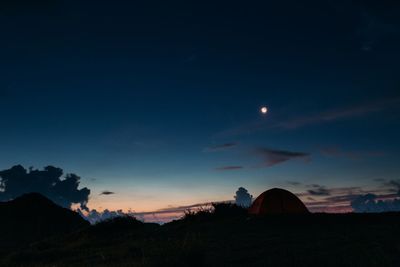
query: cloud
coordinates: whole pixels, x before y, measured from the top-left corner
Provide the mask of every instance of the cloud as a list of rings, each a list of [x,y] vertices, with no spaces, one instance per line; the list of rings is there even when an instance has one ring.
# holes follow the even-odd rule
[[[354,200],[359,195],[349,192],[348,194],[340,195],[330,196],[324,199],[327,201],[334,203],[339,203],[348,202]]]
[[[243,207],[249,207],[252,203],[253,196],[250,194],[249,194],[248,190],[242,187],[240,187],[237,191],[235,197],[234,196],[236,205]]]
[[[92,224],[93,224],[106,220],[118,217],[125,216],[133,216],[131,213],[127,212],[127,213],[120,210],[115,211],[111,211],[107,209],[101,212],[98,211],[94,209],[92,210],[91,210],[86,213],[84,213],[80,210],[78,210],[78,212],[83,218],[87,220]]]
[[[226,166],[222,167],[216,168],[216,170],[221,171],[226,171],[235,170],[239,170],[245,168],[242,166]]]
[[[308,190],[307,192],[312,196],[327,196],[331,195],[331,190],[328,189],[323,186],[317,185],[312,185],[313,189]]]
[[[345,151],[337,147],[329,147],[325,148],[322,148],[320,152],[323,156],[331,157],[348,158],[354,160],[358,160],[367,157],[378,157],[386,155],[382,152],[374,151],[376,152],[370,151]]]
[[[270,167],[290,160],[295,159],[303,159],[305,162],[310,160],[310,153],[296,152],[265,148],[251,148],[245,153],[249,153],[254,156],[262,157],[263,161],[262,165],[257,167]],[[226,166],[215,168],[215,170],[220,171],[229,171],[245,169],[245,165],[230,165]],[[227,144],[222,147],[231,147],[231,144]],[[217,146],[220,147],[222,146]]]
[[[355,212],[364,213],[388,212],[395,212],[400,211],[400,199],[396,198],[391,200],[387,200],[379,199],[379,196],[378,196],[374,194],[368,194],[364,195],[361,195],[356,198],[351,202],[351,206]]]
[[[299,152],[295,152],[283,150],[278,150],[266,148],[260,148],[256,149],[256,154],[260,155],[264,158],[264,162],[267,167],[270,167],[290,160],[297,159],[302,159],[306,161],[310,161],[310,155],[309,153]]]
[[[383,183],[383,185],[389,187],[390,192],[392,192],[397,193],[400,197],[400,179],[396,180],[391,180]]]
[[[47,197],[59,205],[70,209],[73,204],[80,204],[82,210],[87,210],[87,204],[90,193],[90,189],[86,188],[79,189],[80,177],[74,174],[68,174],[63,178],[63,170],[52,166],[48,166],[41,170],[31,168],[27,171],[22,165],[18,165],[6,170],[0,171],[0,201],[7,201],[15,198],[23,194],[33,192],[40,193]]]
[[[311,212],[324,212],[335,213],[352,212],[353,210],[350,205],[351,201],[360,194],[365,192],[359,187],[337,187],[329,188],[325,186],[317,184],[300,184],[301,186],[309,189],[304,192],[295,194],[304,201],[304,203]]]
[[[385,99],[380,101],[363,104],[356,105],[351,107],[338,109],[330,110],[320,113],[312,115],[297,117],[278,123],[274,127],[286,129],[294,129],[314,124],[325,123],[342,119],[345,119],[359,117],[366,115],[370,113],[382,111],[382,110],[399,103],[400,102],[400,98],[396,98],[394,99]]]
[[[105,196],[110,195],[114,195],[115,193],[116,192],[108,191],[107,190],[102,192],[101,191],[100,195],[107,195]]]
[[[270,120],[260,119],[248,122],[229,129],[224,130],[216,134],[215,137],[220,138],[224,138],[243,135],[247,135],[272,129],[288,130],[292,130],[308,126],[332,122],[340,120],[358,118],[373,113],[381,112],[390,108],[398,108],[400,101],[400,97],[395,98],[382,99],[365,103],[354,104],[348,107],[341,107],[316,113],[304,115],[305,116],[294,116],[290,118],[278,120],[278,122]]]
[[[400,190],[400,179],[398,180],[390,180],[390,181],[386,183],[386,185],[394,187],[398,190]]]
[[[227,143],[219,145],[212,146],[205,149],[204,151],[207,152],[217,152],[231,149],[237,146],[238,144],[233,142],[231,143]]]
[[[302,183],[295,181],[287,181],[287,184],[294,186],[298,186],[302,185]]]
[[[188,210],[198,209],[200,208],[211,207],[214,202],[206,202],[204,203],[200,203],[189,205],[173,207],[166,208],[151,212],[147,212],[137,213],[138,214],[145,215],[157,213],[158,214],[167,213],[184,212]]]
[[[315,184],[307,185],[306,183],[305,187],[312,188],[302,193],[295,194],[305,200],[305,205],[313,212],[324,212],[337,213],[350,212],[355,211],[359,213],[360,209],[355,209],[352,206],[359,197],[369,194],[360,187],[346,187],[328,188],[322,185]],[[181,218],[187,210],[193,210],[208,209],[212,207],[212,202],[207,202],[190,205],[171,207],[154,211],[144,212],[139,212],[129,211],[125,212],[121,210],[113,211],[106,210],[101,212],[94,210],[81,215],[92,223],[118,216],[133,216],[139,219],[149,222],[163,223]],[[372,200],[379,200],[383,201],[384,205],[379,202],[380,211],[393,210],[398,205],[398,201],[392,200],[400,195],[394,194],[384,190],[375,190],[370,193],[374,196]],[[392,186],[396,186],[399,181],[393,180]],[[222,201],[222,203],[233,203],[234,200]],[[288,181],[296,185],[301,185],[301,183]],[[243,190],[239,189],[238,192],[246,192]],[[387,185],[390,183],[385,180]]]
[[[103,211],[98,211],[94,209],[89,211],[90,210],[83,211],[78,209],[77,211],[82,217],[88,221],[93,224],[109,219],[121,216],[131,216],[143,221],[149,222],[162,223],[160,224],[170,221],[183,217],[186,211],[191,210],[210,209],[213,203],[231,203],[234,201],[222,201],[220,202],[211,202],[201,203],[190,205],[171,207],[154,211],[144,212],[136,212],[131,210],[125,211],[121,210],[111,211],[107,209]]]
[[[310,210],[314,212],[377,212],[400,211],[400,192],[398,192],[400,188],[400,180],[395,180],[387,181],[384,179],[379,179],[383,186],[383,187],[367,191],[360,187],[327,188],[319,184],[307,185],[307,186],[312,188],[304,193],[297,194],[298,196],[307,200],[305,203]]]
[[[313,212],[330,212],[337,213],[348,212],[352,212],[353,210],[351,207],[350,202],[360,195],[366,193],[359,187],[346,187],[328,188],[322,185],[314,184],[304,186],[312,188],[303,193],[297,194],[300,197],[306,200],[305,203],[308,208]]]

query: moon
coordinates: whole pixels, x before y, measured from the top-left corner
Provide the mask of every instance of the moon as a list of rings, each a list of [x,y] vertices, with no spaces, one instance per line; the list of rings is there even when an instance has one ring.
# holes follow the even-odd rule
[[[266,114],[268,113],[268,108],[264,106],[265,107],[263,107],[260,109],[261,113],[265,115]]]

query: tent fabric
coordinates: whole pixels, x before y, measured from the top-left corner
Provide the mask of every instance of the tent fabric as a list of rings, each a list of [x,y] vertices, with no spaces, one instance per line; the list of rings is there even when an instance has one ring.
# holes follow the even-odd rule
[[[263,193],[254,201],[252,205],[249,209],[249,214],[255,215],[278,214],[303,214],[309,212],[307,208],[301,200],[296,196],[292,193],[284,189],[274,188]]]

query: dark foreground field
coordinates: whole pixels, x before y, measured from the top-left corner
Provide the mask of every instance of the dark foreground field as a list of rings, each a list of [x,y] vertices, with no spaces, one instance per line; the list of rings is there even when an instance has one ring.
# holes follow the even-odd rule
[[[381,266],[400,266],[400,214],[354,214],[338,215],[316,214],[297,216],[272,216],[261,218],[250,218],[243,214],[231,214],[205,213],[197,215],[190,215],[184,219],[161,226],[153,224],[143,224],[133,219],[120,219],[88,227],[68,235],[55,237],[20,248],[3,249],[0,262],[0,266]]]

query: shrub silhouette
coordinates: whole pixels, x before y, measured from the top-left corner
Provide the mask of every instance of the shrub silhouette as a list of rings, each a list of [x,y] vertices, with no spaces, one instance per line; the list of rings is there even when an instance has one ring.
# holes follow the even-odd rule
[[[118,217],[117,217],[105,220],[93,225],[92,230],[97,233],[107,233],[111,231],[116,231],[122,232],[126,231],[140,228],[144,226],[144,223],[136,219],[135,217],[131,216],[120,216]]]
[[[222,219],[236,218],[241,217],[247,217],[247,209],[238,205],[230,203],[212,203],[210,207],[202,207],[196,210],[189,210],[185,211],[185,216],[184,214],[183,220],[193,221],[194,220]]]
[[[247,214],[247,209],[238,205],[230,203],[215,203],[211,205],[213,206],[213,212],[214,216],[219,217],[225,218],[238,217],[245,217]]]

